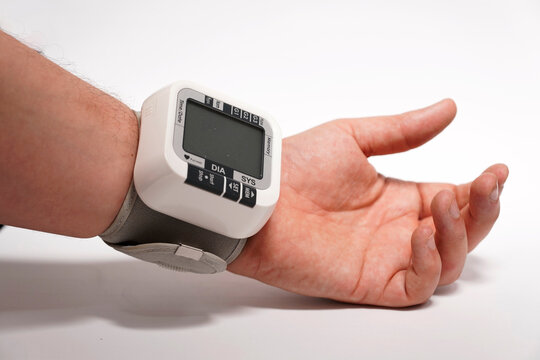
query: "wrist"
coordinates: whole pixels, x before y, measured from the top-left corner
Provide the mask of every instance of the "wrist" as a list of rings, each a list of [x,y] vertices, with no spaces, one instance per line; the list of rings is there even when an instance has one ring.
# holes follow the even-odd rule
[[[235,260],[228,264],[227,270],[233,273],[253,278],[255,277],[259,269],[261,254],[261,249],[260,244],[262,244],[269,224],[267,223],[259,232],[248,238],[244,247]]]
[[[103,173],[92,177],[91,183],[97,189],[88,194],[88,198],[92,198],[96,212],[91,227],[86,228],[88,232],[81,237],[91,237],[99,235],[109,227],[117,215],[125,199],[133,179],[133,172],[137,150],[139,131],[138,121],[134,112],[115,99],[110,98],[116,103],[109,109],[106,120],[108,124],[102,128],[105,143],[104,152],[98,156],[102,161]]]

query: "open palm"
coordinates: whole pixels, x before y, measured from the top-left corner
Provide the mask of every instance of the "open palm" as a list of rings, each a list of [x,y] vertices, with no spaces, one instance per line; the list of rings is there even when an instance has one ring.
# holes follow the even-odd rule
[[[249,240],[242,254],[229,266],[229,270],[293,292],[350,302],[388,306],[407,306],[424,302],[431,296],[437,286],[451,283],[459,277],[467,254],[487,235],[499,213],[498,195],[508,175],[506,165],[493,165],[472,183],[463,185],[416,183],[389,178],[379,175],[367,159],[370,155],[380,155],[409,150],[426,142],[445,128],[455,116],[456,108],[452,100],[445,100],[430,107],[400,115],[374,118],[336,120],[283,140],[282,178],[280,199],[272,216],[264,228]]]

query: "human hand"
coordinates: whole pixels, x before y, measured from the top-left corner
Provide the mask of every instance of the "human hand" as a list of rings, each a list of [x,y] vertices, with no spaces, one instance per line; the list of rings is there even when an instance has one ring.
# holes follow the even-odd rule
[[[264,228],[250,239],[240,256],[229,266],[229,270],[296,293],[333,299],[346,302],[400,307],[423,303],[432,295],[437,286],[453,283],[460,275],[467,254],[488,234],[499,214],[499,195],[508,175],[507,166],[500,164],[491,166],[471,183],[461,185],[409,182],[382,176],[368,161],[368,157],[406,151],[421,145],[442,131],[454,118],[456,110],[453,100],[444,100],[427,108],[395,116],[336,120],[283,140],[281,195],[274,213]]]

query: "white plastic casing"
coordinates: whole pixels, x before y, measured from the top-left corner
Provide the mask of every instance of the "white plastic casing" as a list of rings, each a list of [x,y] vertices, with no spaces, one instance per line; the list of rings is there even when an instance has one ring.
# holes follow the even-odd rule
[[[279,197],[281,162],[281,133],[278,125],[268,114],[217,92],[190,82],[182,81],[170,85],[158,91],[145,100],[142,106],[140,137],[134,172],[134,181],[137,192],[144,203],[154,210],[223,235],[233,238],[245,238],[253,235],[261,229],[270,217]],[[177,111],[177,94],[183,87],[191,89],[263,117],[271,126],[273,132],[272,141],[272,156],[264,159],[271,162],[270,183],[266,189],[257,189],[256,203],[253,208],[185,183],[187,175],[188,163],[177,155],[173,148],[173,136]]]

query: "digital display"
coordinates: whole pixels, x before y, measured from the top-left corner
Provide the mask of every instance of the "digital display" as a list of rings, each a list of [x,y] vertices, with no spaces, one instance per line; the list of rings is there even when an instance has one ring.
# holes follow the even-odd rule
[[[263,158],[264,130],[207,107],[193,100],[188,100],[186,106],[183,145],[185,151],[228,167],[256,178],[261,179],[263,174]]]

